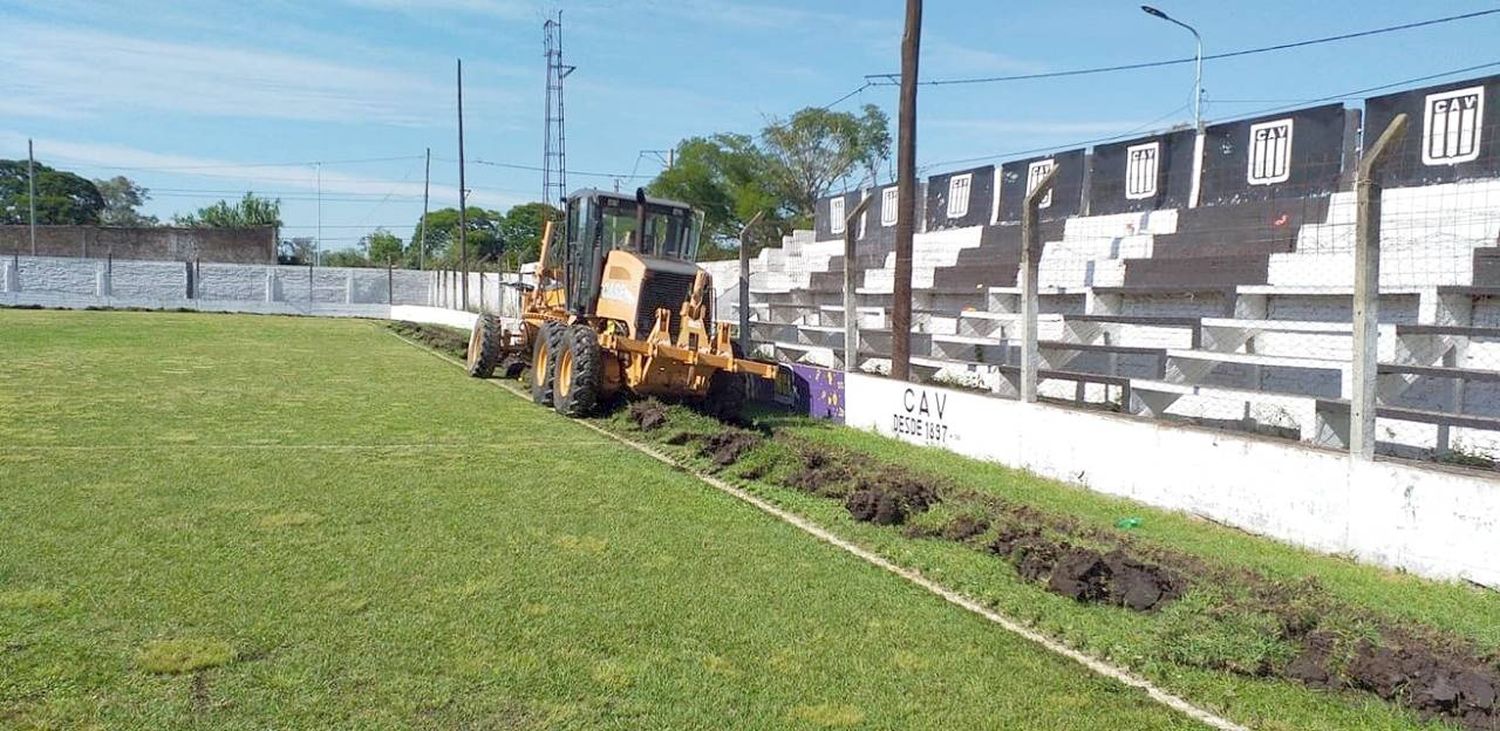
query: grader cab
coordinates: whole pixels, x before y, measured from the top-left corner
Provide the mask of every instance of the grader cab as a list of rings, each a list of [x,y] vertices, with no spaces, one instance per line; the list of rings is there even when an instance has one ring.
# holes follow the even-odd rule
[[[529,353],[529,381],[533,400],[569,416],[584,416],[620,392],[704,402],[715,413],[724,417],[737,412],[745,394],[745,376],[775,379],[776,365],[747,359],[735,347],[728,324],[713,322],[713,288],[710,275],[695,265],[703,215],[683,203],[649,198],[639,189],[633,197],[597,190],[581,190],[568,198],[561,236],[555,238],[553,223],[547,223],[534,284],[523,294],[521,316],[508,321],[493,315],[482,315],[475,324],[468,350],[469,373],[488,378],[501,363],[523,364],[520,359]]]

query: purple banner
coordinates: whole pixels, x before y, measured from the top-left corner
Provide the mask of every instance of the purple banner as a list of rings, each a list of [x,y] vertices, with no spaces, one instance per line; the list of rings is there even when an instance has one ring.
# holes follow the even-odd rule
[[[801,364],[787,365],[783,364],[779,371],[770,395],[769,400],[815,418],[828,419],[842,423],[845,417],[844,382],[844,372]]]

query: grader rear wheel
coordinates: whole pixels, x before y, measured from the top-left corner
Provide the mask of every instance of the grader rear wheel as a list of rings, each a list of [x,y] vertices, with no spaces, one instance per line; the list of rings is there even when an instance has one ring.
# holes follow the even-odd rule
[[[500,360],[501,336],[501,327],[498,318],[491,315],[479,315],[472,329],[467,351],[467,372],[472,378],[490,378]]]
[[[589,326],[579,324],[568,329],[557,359],[554,405],[559,414],[575,418],[589,415],[598,403],[601,393],[603,369],[603,356],[598,340],[598,334]]]
[[[537,404],[547,406],[553,405],[557,356],[561,349],[563,339],[567,331],[567,326],[557,322],[546,322],[539,329],[533,347],[531,370],[531,390],[533,401]]]

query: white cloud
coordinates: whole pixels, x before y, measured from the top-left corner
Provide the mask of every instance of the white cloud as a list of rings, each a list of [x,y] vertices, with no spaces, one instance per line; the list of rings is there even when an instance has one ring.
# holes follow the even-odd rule
[[[142,171],[210,179],[221,187],[234,183],[264,190],[298,189],[311,192],[319,189],[318,172],[309,164],[281,165],[250,164],[203,157],[158,153],[125,146],[76,142],[38,137],[35,141],[37,157],[50,165],[70,165],[101,168],[99,176],[118,174],[133,176]],[[401,181],[348,174],[326,166],[321,170],[321,191],[327,195],[348,194],[414,198],[423,195],[423,182],[419,177]],[[527,201],[525,196],[471,186],[470,204],[504,208]],[[0,130],[0,150],[25,150],[27,137],[19,132]],[[431,187],[432,200],[457,200],[457,187],[436,184]]]
[[[436,117],[434,106],[419,100],[451,97],[450,81],[371,65],[354,65],[309,56],[204,43],[159,41],[84,29],[14,22],[8,29],[9,42],[0,45],[0,65],[8,70],[0,81],[0,98],[6,99],[6,113],[53,117],[100,115],[125,110],[231,117],[411,125],[447,123]],[[488,101],[504,96],[496,89],[476,89],[476,95]]]

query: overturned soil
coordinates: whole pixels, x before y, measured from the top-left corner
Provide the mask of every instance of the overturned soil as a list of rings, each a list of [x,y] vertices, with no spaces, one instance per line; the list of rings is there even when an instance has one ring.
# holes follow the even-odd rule
[[[452,328],[402,321],[396,321],[389,324],[391,330],[405,338],[415,341],[437,351],[461,360],[467,357],[468,335]]]
[[[1312,579],[1274,580],[1248,569],[1225,566],[1141,540],[1132,533],[1023,505],[989,492],[960,487],[947,480],[849,450],[832,448],[780,432],[766,436],[728,425],[710,434],[679,430],[654,437],[663,443],[688,447],[720,469],[740,462],[767,441],[776,441],[789,456],[775,460],[759,459],[736,476],[762,480],[840,503],[853,520],[881,526],[903,526],[907,537],[959,543],[986,551],[1009,564],[1020,577],[1052,593],[1077,601],[1118,607],[1133,612],[1160,612],[1195,587],[1233,586],[1242,589],[1229,600],[1233,610],[1274,617],[1273,639],[1289,644],[1294,654],[1240,672],[1295,681],[1320,689],[1363,692],[1471,731],[1500,731],[1500,669],[1464,643],[1431,630],[1377,616],[1334,599]],[[643,431],[658,431],[670,421],[668,407],[650,400],[630,405],[629,420]],[[1353,641],[1326,619],[1335,615],[1359,621],[1368,631]],[[953,512],[952,517],[912,521],[940,503]]]
[[[750,432],[735,430],[730,430],[709,435],[705,440],[700,453],[707,457],[717,466],[724,467],[734,464],[746,453],[758,446],[762,440],[759,435]]]
[[[654,401],[642,401],[633,403],[629,407],[629,416],[632,422],[643,431],[652,431],[665,425],[668,421],[667,408],[663,405]]]

